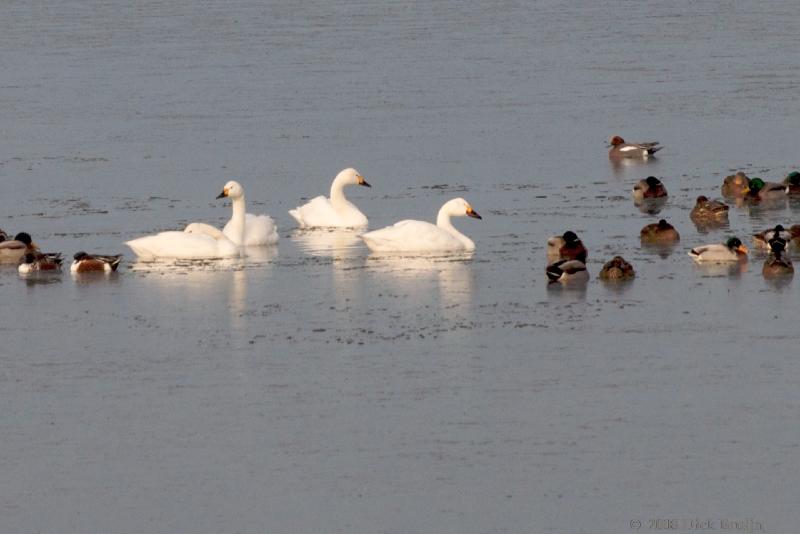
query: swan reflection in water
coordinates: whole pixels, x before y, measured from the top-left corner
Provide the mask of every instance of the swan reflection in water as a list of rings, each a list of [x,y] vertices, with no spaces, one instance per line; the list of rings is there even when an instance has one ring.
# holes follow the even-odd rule
[[[364,252],[363,243],[359,237],[360,232],[340,229],[316,229],[314,230],[297,230],[290,236],[301,251],[308,255],[316,257],[328,257],[334,259],[350,259],[363,256]]]

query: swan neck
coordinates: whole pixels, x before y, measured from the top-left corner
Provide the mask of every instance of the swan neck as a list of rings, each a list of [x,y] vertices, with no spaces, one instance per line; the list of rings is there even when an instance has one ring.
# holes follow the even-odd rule
[[[241,196],[232,200],[232,216],[231,221],[234,227],[234,234],[239,237],[239,243],[244,243],[245,227],[245,218],[246,210],[245,197]]]
[[[335,209],[339,209],[347,205],[347,200],[344,194],[344,188],[346,184],[344,180],[337,177],[333,182],[331,186],[330,197],[331,203]]]
[[[464,245],[465,249],[472,250],[475,248],[474,242],[466,236],[460,232],[452,225],[450,215],[446,207],[442,207],[437,216],[437,226],[443,230],[449,233]]]

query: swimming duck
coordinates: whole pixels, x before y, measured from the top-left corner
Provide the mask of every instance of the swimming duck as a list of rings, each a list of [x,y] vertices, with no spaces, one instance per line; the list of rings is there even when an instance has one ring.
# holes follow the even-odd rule
[[[744,198],[754,200],[764,200],[777,199],[785,197],[787,193],[787,186],[784,184],[769,182],[765,182],[760,178],[756,177],[749,180],[748,185],[748,189]]]
[[[357,170],[349,168],[341,171],[334,179],[330,190],[330,199],[323,196],[317,196],[305,204],[289,211],[290,215],[296,220],[300,228],[325,227],[365,227],[369,224],[367,217],[353,204],[346,199],[344,193],[344,187],[348,185],[356,185],[371,187]]]
[[[122,260],[123,255],[90,255],[82,251],[74,254],[74,260],[70,268],[71,273],[94,272],[102,272],[109,273],[116,270]]]
[[[649,224],[642,228],[640,232],[640,239],[643,244],[668,244],[680,241],[680,236],[673,226],[664,219],[660,219],[658,223]]]
[[[609,157],[616,158],[647,158],[653,155],[664,147],[658,146],[660,142],[626,143],[621,136],[612,136],[609,141],[610,150],[609,151]]]
[[[575,233],[571,231],[567,231],[560,237],[563,242],[558,250],[558,259],[563,260],[577,260],[585,263],[587,256],[587,250],[581,241]]]
[[[800,172],[794,171],[787,175],[784,181],[784,185],[786,186],[786,190],[787,194],[792,195],[800,195]]]
[[[599,274],[599,278],[603,280],[621,280],[634,278],[635,272],[631,264],[629,263],[620,256],[616,256],[604,265]]]
[[[583,282],[589,279],[589,274],[584,262],[577,260],[561,260],[549,265],[546,269],[546,273],[551,283],[556,282],[561,282],[565,283],[572,282]]]
[[[723,196],[731,198],[741,198],[748,192],[749,177],[743,172],[739,171],[733,175],[726,176],[721,187],[721,192]]]
[[[725,204],[719,201],[714,200],[710,200],[705,196],[702,195],[697,197],[696,203],[690,214],[690,218],[694,221],[716,221],[727,220],[729,207]]]
[[[38,252],[38,247],[32,241],[31,237],[28,233],[20,232],[15,236],[13,240],[3,240],[0,244],[0,264],[18,264],[25,254],[29,253]]]
[[[451,216],[467,216],[478,219],[483,219],[464,198],[456,198],[447,202],[440,208],[435,225],[426,221],[410,220],[404,220],[384,228],[363,234],[362,238],[371,251],[388,252],[437,252],[470,251],[475,249],[474,242],[455,228],[450,221]]]
[[[784,252],[786,245],[786,241],[780,237],[771,239],[769,243],[771,251],[770,255],[766,259],[762,268],[762,274],[766,277],[770,277],[788,275],[793,275],[794,269],[791,261],[788,257],[784,256]]]
[[[635,201],[640,201],[646,199],[666,198],[668,196],[667,191],[662,182],[653,176],[650,176],[640,181],[633,187],[632,194]]]
[[[51,253],[29,252],[24,255],[18,269],[19,274],[28,274],[36,272],[56,272],[60,271],[62,260],[60,253],[50,254]]]
[[[706,245],[694,248],[689,251],[688,255],[698,262],[703,262],[707,261],[716,262],[722,262],[746,260],[748,250],[737,237],[731,237],[723,244],[714,244]]]
[[[0,242],[2,242],[6,241],[9,237],[9,236],[6,232],[1,229],[0,230]]]
[[[785,230],[782,225],[778,224],[773,229],[769,229],[752,235],[753,241],[756,248],[765,250],[769,250],[770,248],[769,242],[776,237],[788,242],[792,239],[792,235],[789,231]]]

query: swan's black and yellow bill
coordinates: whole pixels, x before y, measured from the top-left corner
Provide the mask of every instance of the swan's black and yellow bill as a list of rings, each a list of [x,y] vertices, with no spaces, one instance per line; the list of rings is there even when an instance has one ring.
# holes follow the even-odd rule
[[[482,218],[477,212],[473,210],[471,206],[467,208],[466,214],[470,217],[478,219],[482,219]]]
[[[371,187],[372,186],[368,183],[366,181],[363,176],[359,175],[356,176],[356,177],[358,185],[369,187]]]
[[[223,188],[222,192],[215,198],[217,199],[224,198],[228,196],[228,190],[227,188]]]

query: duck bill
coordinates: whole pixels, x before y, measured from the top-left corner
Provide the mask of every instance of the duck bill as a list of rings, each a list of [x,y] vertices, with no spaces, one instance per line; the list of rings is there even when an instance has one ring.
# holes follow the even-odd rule
[[[748,248],[743,245],[739,245],[736,250],[739,254],[746,255],[748,254]]]
[[[368,187],[372,188],[371,187],[371,185],[363,178],[364,177],[359,175],[357,178],[358,185]]]
[[[469,217],[475,218],[481,220],[482,220],[482,217],[475,211],[471,208],[469,208],[466,213]]]

